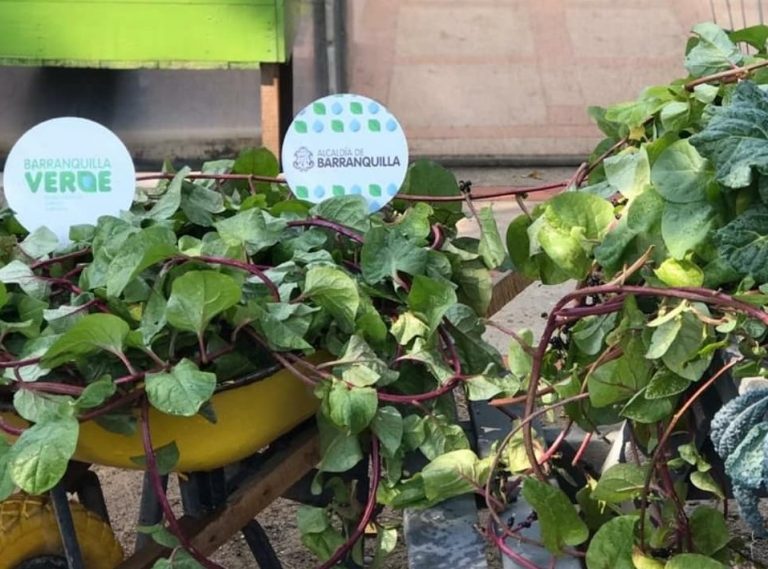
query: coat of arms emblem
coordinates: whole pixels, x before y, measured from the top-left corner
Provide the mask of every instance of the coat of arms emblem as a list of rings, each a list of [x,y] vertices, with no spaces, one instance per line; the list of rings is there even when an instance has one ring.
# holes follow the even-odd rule
[[[310,150],[302,146],[295,152],[293,166],[300,171],[305,172],[314,167],[313,154]]]

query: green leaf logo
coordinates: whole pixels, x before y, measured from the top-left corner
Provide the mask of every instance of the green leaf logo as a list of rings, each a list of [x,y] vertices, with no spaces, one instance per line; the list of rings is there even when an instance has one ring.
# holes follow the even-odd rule
[[[316,115],[325,115],[326,113],[326,108],[324,104],[318,102],[313,104],[313,110]]]
[[[354,102],[350,103],[350,110],[352,114],[359,115],[363,113],[363,105],[359,102]]]
[[[380,132],[381,130],[381,126],[379,121],[374,119],[372,119],[368,121],[368,127],[371,132]]]
[[[331,127],[334,132],[340,133],[344,132],[344,125],[342,121],[334,119],[331,123]]]
[[[297,132],[302,134],[307,133],[308,129],[307,125],[305,121],[295,121],[294,125]]]

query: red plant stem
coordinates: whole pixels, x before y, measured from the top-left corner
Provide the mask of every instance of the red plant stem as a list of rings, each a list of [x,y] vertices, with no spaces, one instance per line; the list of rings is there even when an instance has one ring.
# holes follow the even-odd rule
[[[310,219],[288,221],[288,227],[320,227],[334,231],[360,244],[364,243],[363,237],[358,233],[353,230],[335,222],[319,218],[314,218]]]
[[[768,61],[763,61],[742,67],[735,67],[728,70],[712,74],[689,82],[685,84],[685,88],[688,92],[693,91],[696,86],[720,80],[730,80],[739,78],[747,75],[754,70],[767,66],[768,66]]]
[[[571,466],[575,467],[582,458],[592,439],[593,433],[588,431],[585,436],[571,462]]]
[[[539,186],[506,188],[492,191],[481,194],[463,193],[459,195],[442,196],[398,194],[395,199],[401,199],[407,201],[434,202],[460,202],[469,199],[473,201],[505,197],[563,188],[567,187],[568,181],[563,181]]]
[[[446,394],[455,388],[461,382],[460,378],[454,376],[448,380],[441,386],[433,390],[419,394],[409,395],[401,395],[385,393],[378,393],[378,397],[380,401],[399,404],[410,404],[432,400]]]
[[[24,360],[20,360],[4,361],[0,362],[0,369],[12,368],[16,368],[39,364],[41,360],[40,356],[36,358],[31,358]]]
[[[440,225],[438,224],[433,224],[431,228],[432,230],[432,243],[430,247],[433,250],[440,250],[445,242],[445,236]]]
[[[119,397],[104,405],[81,415],[77,418],[81,422],[85,422],[96,418],[121,408],[131,403],[142,396],[144,392],[144,387],[137,387],[137,388],[124,395]]]
[[[561,430],[557,437],[549,447],[538,460],[538,463],[542,465],[548,462],[554,456],[561,445],[563,444],[573,425],[574,421],[570,418],[565,428]]]
[[[91,248],[87,248],[43,260],[38,261],[30,265],[31,270],[35,270],[68,260],[80,257],[91,252]]]
[[[1,417],[0,419],[0,430],[6,433],[11,436],[20,436],[27,429],[23,428],[14,427],[5,422]]]
[[[493,542],[496,547],[505,555],[511,559],[515,564],[524,569],[541,569],[540,567],[533,563],[517,552],[508,547],[505,541],[505,534],[499,535],[494,526],[494,520],[489,517],[486,533]]]
[[[454,375],[458,376],[462,376],[462,370],[460,358],[456,349],[456,345],[446,330],[445,325],[441,324],[438,328],[438,332],[448,350],[450,362],[454,371]]]
[[[218,174],[190,173],[183,178],[192,180],[197,179],[210,179],[222,181],[239,180],[283,184],[287,183],[284,179],[280,178],[250,174]],[[162,179],[173,179],[177,175],[169,173],[157,173],[155,174],[144,174],[136,176],[136,181],[142,181]]]
[[[249,273],[260,279],[268,289],[276,302],[280,302],[280,296],[278,288],[275,284],[264,272],[254,265],[233,259],[209,256],[192,256],[181,258],[185,260],[196,261],[200,261],[213,264],[218,264],[240,269]]]
[[[486,481],[484,492],[489,511],[492,517],[500,527],[502,523],[492,506],[491,493],[491,484],[494,478],[493,474],[496,470],[501,457],[505,448],[521,429],[530,424],[538,417],[555,409],[571,403],[579,401],[589,397],[589,393],[581,393],[561,400],[527,414],[521,419],[519,424],[509,431],[498,447],[489,467],[489,475]],[[534,458],[531,462],[532,467],[540,467],[534,454]]]
[[[329,569],[335,566],[354,546],[363,534],[373,515],[377,501],[376,497],[381,475],[381,466],[379,454],[379,443],[376,437],[372,435],[371,444],[371,466],[372,474],[369,489],[367,502],[362,516],[355,530],[343,545],[339,547],[329,559],[318,568],[320,569]]]
[[[210,560],[198,550],[194,546],[183,531],[173,511],[163,487],[160,474],[158,470],[155,452],[152,443],[148,412],[149,405],[148,400],[144,399],[141,410],[142,441],[146,459],[147,468],[155,495],[160,504],[167,522],[172,533],[176,536],[183,547],[206,569],[224,569],[223,567]]]
[[[45,382],[17,382],[15,386],[16,390],[23,390],[54,394],[69,395],[77,397],[81,395],[84,390],[82,387],[61,383]]]
[[[644,533],[645,517],[645,512],[647,504],[647,499],[653,474],[657,464],[663,454],[665,447],[677,424],[699,398],[720,378],[728,371],[740,362],[741,358],[736,358],[726,364],[721,368],[710,378],[701,385],[678,410],[673,416],[659,440],[657,446],[651,459],[645,481],[641,500],[640,523],[640,545],[642,550],[645,550]]]
[[[744,313],[768,325],[768,313],[723,293],[706,289],[690,287],[671,289],[632,285],[599,285],[575,290],[561,298],[549,315],[532,363],[532,367],[524,414],[525,416],[534,413],[543,359],[550,340],[556,329],[564,322],[558,319],[562,313],[573,314],[573,309],[563,310],[570,303],[586,296],[611,294],[666,297],[697,301]],[[536,459],[531,424],[526,422],[523,432],[526,453],[536,476],[543,480],[547,477]],[[578,313],[578,318],[601,313],[602,305],[591,307],[582,307]]]

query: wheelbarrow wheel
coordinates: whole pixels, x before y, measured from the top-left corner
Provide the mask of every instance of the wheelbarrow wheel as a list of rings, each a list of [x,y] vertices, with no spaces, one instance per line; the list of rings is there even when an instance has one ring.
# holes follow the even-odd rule
[[[45,497],[17,494],[0,503],[0,569],[58,569],[66,566],[63,555],[63,548],[56,519],[51,505]],[[77,503],[71,503],[71,512],[84,563],[86,569],[114,569],[123,559],[123,551],[109,525],[98,516]]]

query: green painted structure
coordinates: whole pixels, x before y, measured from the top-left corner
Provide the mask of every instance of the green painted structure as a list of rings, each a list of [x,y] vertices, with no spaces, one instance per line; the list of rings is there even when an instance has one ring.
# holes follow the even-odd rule
[[[262,63],[284,63],[289,61],[298,18],[299,0],[0,0],[0,65],[64,66],[69,67],[193,69],[238,68],[256,68]]]

